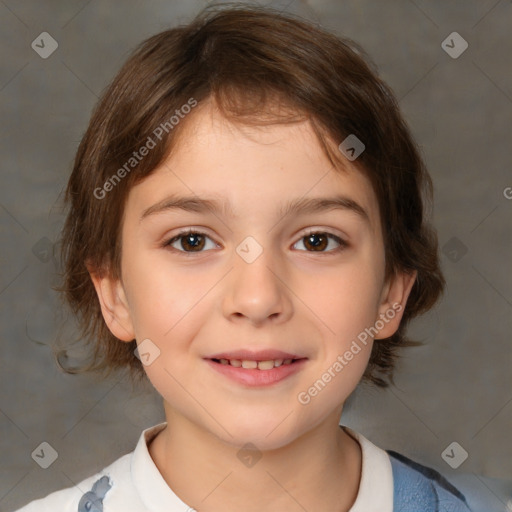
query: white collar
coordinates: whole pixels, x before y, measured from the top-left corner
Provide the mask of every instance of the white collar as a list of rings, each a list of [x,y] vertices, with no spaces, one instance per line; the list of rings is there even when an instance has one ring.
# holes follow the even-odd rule
[[[362,471],[358,494],[355,502],[348,512],[366,512],[374,510],[379,510],[379,512],[393,512],[393,497],[394,491],[391,461],[387,452],[376,446],[360,434],[345,426],[341,427],[358,442],[361,447],[362,455]]]
[[[144,430],[141,435],[132,456],[131,465],[131,470],[133,483],[142,501],[149,511],[161,512],[162,508],[171,512],[190,512],[191,508],[182,501],[172,490],[166,482],[152,459],[148,449],[149,442],[162,430],[167,426],[167,421]]]

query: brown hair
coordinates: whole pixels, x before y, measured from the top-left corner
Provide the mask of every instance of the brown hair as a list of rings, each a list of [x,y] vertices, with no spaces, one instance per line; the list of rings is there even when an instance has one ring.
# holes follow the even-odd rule
[[[231,5],[204,8],[190,24],[164,31],[144,41],[131,55],[98,102],[77,153],[65,196],[69,209],[62,235],[62,258],[65,272],[62,292],[79,320],[81,338],[93,344],[92,360],[85,367],[65,370],[69,372],[129,369],[132,377],[142,379],[146,373],[134,352],[137,342],[121,342],[111,334],[103,320],[98,299],[86,266],[87,262],[100,271],[120,278],[121,241],[120,236],[125,201],[132,186],[149,175],[169,154],[187,121],[184,106],[214,101],[226,118],[244,124],[291,123],[308,119],[331,162],[339,168],[344,160],[336,146],[352,133],[365,143],[365,150],[353,163],[368,177],[378,198],[385,248],[387,278],[396,271],[417,272],[417,278],[409,297],[399,329],[392,337],[375,342],[364,378],[384,388],[391,381],[398,347],[417,344],[404,336],[405,327],[412,318],[432,307],[443,291],[444,281],[439,265],[436,233],[425,220],[432,203],[432,182],[391,90],[378,76],[374,66],[361,48],[351,40],[338,37],[295,16],[266,8]],[[150,140],[157,143],[143,158],[134,160],[134,154]],[[171,117],[180,115],[179,123],[170,122]],[[162,133],[157,142],[155,132],[159,126]]]

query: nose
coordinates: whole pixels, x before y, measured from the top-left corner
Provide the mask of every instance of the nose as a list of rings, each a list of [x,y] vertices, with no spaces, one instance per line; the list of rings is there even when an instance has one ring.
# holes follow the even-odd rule
[[[273,256],[270,250],[265,250],[252,262],[241,257],[238,253],[234,255],[234,265],[227,284],[228,289],[224,295],[223,309],[225,315],[230,321],[243,322],[249,322],[258,327],[268,322],[275,323],[282,323],[289,319],[292,313],[292,303],[290,295],[291,291],[286,282],[286,273],[282,265],[278,265],[278,258]]]

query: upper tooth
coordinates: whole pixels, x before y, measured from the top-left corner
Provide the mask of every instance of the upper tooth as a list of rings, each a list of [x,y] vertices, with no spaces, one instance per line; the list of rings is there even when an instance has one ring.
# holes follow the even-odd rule
[[[232,366],[237,367],[241,367],[242,365],[242,361],[238,360],[231,360],[229,361]]]
[[[258,362],[253,360],[242,360],[241,362],[242,367],[248,369],[254,369],[258,367]]]
[[[281,366],[283,363],[283,359],[276,359],[278,360],[274,360],[274,366],[277,367]]]
[[[293,359],[285,359],[283,362],[283,364],[291,364],[292,360]]]
[[[220,359],[220,363],[225,365],[229,364],[229,360],[227,359]]]
[[[266,361],[262,361],[258,362],[257,366],[259,370],[268,370],[274,368],[274,361],[272,360],[268,360]]]

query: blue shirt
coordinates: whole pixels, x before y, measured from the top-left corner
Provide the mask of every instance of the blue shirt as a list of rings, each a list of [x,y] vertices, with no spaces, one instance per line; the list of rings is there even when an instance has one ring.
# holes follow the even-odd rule
[[[393,512],[471,512],[462,493],[453,486],[437,471],[417,463],[400,454],[388,450],[391,462],[393,475],[394,499]]]

